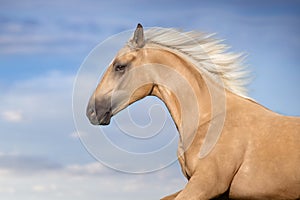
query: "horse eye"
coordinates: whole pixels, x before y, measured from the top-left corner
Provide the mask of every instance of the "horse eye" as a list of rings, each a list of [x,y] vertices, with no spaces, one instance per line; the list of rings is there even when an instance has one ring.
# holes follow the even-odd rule
[[[115,71],[124,71],[127,65],[123,64],[124,65],[120,64],[115,66]]]

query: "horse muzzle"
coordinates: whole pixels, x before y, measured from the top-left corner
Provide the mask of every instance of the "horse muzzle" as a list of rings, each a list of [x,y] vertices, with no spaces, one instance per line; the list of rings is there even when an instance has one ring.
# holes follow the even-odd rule
[[[96,125],[109,125],[111,120],[112,114],[112,110],[110,104],[111,104],[109,100],[107,99],[98,100],[94,98],[91,98],[89,102],[86,110],[86,114],[91,124]]]

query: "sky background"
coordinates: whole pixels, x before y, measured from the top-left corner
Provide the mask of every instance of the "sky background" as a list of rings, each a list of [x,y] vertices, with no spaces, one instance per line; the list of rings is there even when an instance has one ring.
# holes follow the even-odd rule
[[[73,85],[77,72],[85,58],[94,47],[112,35],[134,28],[139,21],[145,26],[172,27],[181,28],[186,31],[196,30],[212,33],[217,33],[216,37],[224,39],[234,52],[243,52],[248,55],[246,62],[254,78],[249,87],[249,96],[269,108],[282,114],[299,116],[300,112],[300,68],[299,64],[300,40],[300,2],[287,0],[278,1],[250,0],[204,1],[194,0],[181,1],[161,0],[157,1],[133,0],[124,1],[68,0],[37,1],[31,0],[0,0],[0,199],[12,200],[59,199],[65,200],[102,199],[116,200],[137,199],[157,199],[182,188],[186,182],[181,173],[177,162],[162,170],[147,174],[136,175],[119,172],[106,167],[94,159],[86,150],[78,137],[73,119],[72,104]],[[142,112],[149,101],[148,97],[141,104],[133,105],[132,117],[138,119],[141,124],[149,122],[148,115]],[[174,126],[167,115],[166,131],[176,133]],[[122,138],[115,134],[111,137],[126,146]],[[101,72],[107,66],[99,66]],[[154,99],[149,100],[156,103]]]

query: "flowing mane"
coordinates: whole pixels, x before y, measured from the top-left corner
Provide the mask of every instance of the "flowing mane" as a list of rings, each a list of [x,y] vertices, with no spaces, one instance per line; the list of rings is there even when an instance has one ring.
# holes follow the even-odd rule
[[[183,32],[176,29],[168,28],[164,29],[158,28],[152,28],[145,31],[145,45],[149,45],[154,44],[170,50],[178,54],[179,53],[185,55],[185,57],[197,67],[200,73],[204,73],[220,83],[220,77],[225,87],[225,88],[236,94],[247,98],[247,90],[246,86],[249,82],[249,73],[242,64],[244,58],[244,54],[238,54],[227,52],[229,48],[226,44],[221,44],[222,40],[218,40],[212,37],[215,34],[207,34],[193,31],[189,32]]]

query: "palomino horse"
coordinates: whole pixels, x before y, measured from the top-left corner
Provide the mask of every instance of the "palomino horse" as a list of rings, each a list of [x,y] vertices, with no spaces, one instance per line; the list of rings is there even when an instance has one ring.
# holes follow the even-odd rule
[[[149,95],[157,96],[165,103],[174,121],[180,135],[179,139],[178,156],[183,172],[188,181],[184,189],[163,199],[188,200],[212,199],[226,193],[231,199],[300,199],[300,118],[283,116],[269,110],[246,96],[244,84],[247,74],[240,64],[241,56],[226,52],[227,47],[209,36],[195,32],[180,32],[173,29],[163,29],[153,28],[145,31],[139,23],[132,39],[119,52],[105,73],[90,100],[87,109],[87,115],[91,123],[95,125],[108,125],[112,116],[129,105]]]

